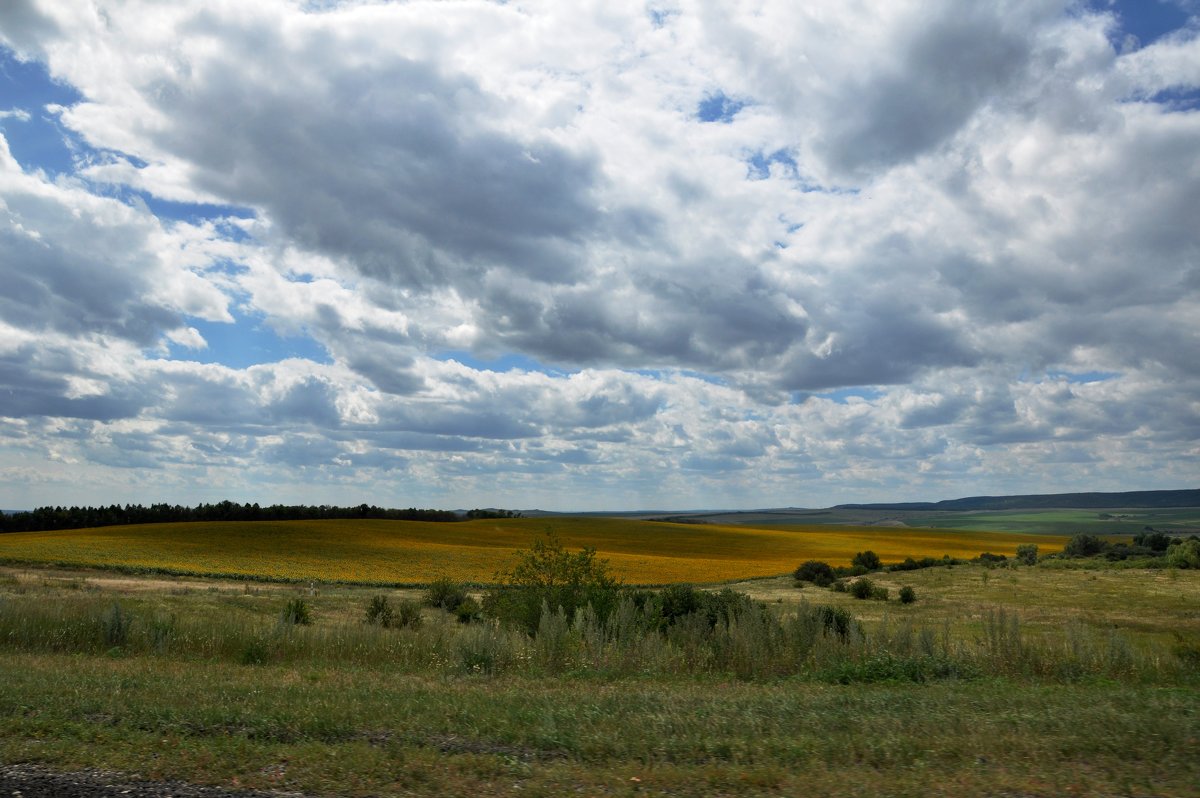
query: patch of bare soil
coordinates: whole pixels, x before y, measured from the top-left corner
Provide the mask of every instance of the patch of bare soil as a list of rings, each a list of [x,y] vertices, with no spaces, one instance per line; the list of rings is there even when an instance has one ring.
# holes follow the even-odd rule
[[[37,765],[27,764],[0,765],[0,795],[24,798],[306,798],[302,794],[293,792],[235,790],[177,782],[146,781],[132,775],[99,770],[90,770],[66,773],[53,772]]]

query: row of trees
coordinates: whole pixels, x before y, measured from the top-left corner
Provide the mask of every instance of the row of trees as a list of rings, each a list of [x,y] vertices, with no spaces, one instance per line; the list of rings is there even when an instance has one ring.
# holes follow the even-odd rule
[[[224,501],[213,504],[201,504],[194,507],[167,504],[66,507],[40,507],[30,512],[0,513],[0,533],[81,528],[116,525],[202,521],[265,521],[339,519],[374,519],[449,522],[478,518],[515,517],[516,513],[500,510],[473,510],[463,515],[453,511],[429,509],[388,509],[366,504],[351,507],[294,505],[273,505],[262,507],[257,503],[249,504]]]

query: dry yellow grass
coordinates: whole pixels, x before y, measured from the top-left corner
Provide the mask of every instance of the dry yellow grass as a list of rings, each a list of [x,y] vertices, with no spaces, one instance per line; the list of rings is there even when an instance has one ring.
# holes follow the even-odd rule
[[[942,530],[813,526],[766,527],[686,525],[602,518],[540,518],[437,523],[360,520],[162,524],[0,535],[0,560],[141,569],[273,579],[423,584],[440,577],[488,583],[515,553],[546,532],[555,532],[568,548],[593,547],[623,581],[634,584],[685,582],[706,583],[788,573],[804,560],[817,559],[844,566],[856,552],[871,549],[886,562],[925,556],[972,557],[983,551],[1010,554],[1022,543],[1038,543],[1043,552],[1060,549],[1066,539],[1052,536]]]

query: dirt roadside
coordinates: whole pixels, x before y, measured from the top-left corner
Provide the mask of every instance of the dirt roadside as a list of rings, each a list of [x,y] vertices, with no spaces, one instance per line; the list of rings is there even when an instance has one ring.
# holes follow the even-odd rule
[[[15,798],[309,798],[300,793],[275,791],[266,792],[227,789],[195,785],[182,782],[157,782],[140,780],[131,775],[99,770],[59,773],[31,764],[0,765],[0,796]]]

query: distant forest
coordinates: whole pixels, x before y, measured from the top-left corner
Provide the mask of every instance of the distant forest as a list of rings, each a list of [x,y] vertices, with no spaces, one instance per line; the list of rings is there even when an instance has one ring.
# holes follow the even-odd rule
[[[405,509],[387,509],[365,504],[349,507],[292,505],[264,506],[223,501],[215,504],[202,504],[192,507],[165,504],[89,507],[41,507],[30,512],[0,513],[0,533],[70,529],[118,525],[204,521],[273,521],[329,519],[374,519],[435,522],[453,522],[484,518],[504,518],[521,517],[519,512],[491,509],[476,509],[461,513],[455,511],[411,508]]]

